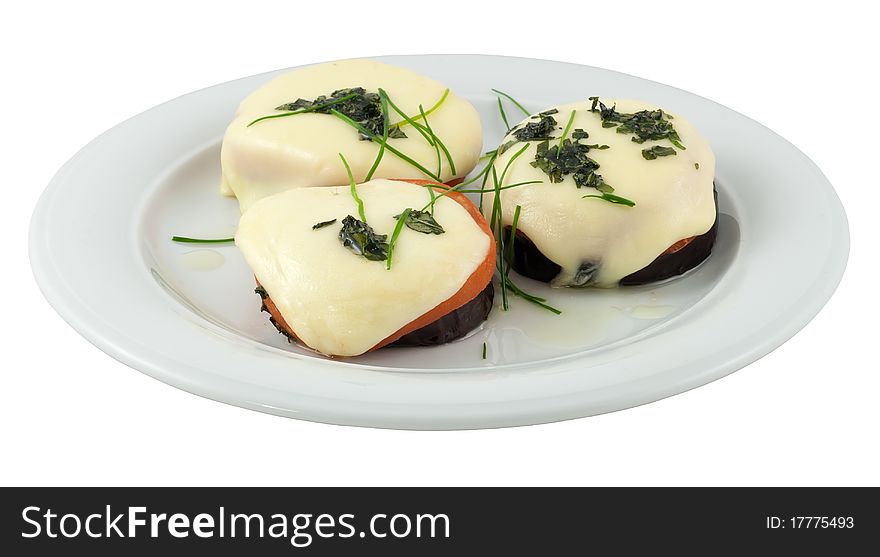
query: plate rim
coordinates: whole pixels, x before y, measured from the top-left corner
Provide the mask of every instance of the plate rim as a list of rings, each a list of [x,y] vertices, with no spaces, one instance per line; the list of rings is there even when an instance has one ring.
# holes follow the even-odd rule
[[[64,281],[48,252],[46,218],[53,196],[72,172],[81,156],[114,131],[162,107],[215,88],[256,78],[267,77],[292,68],[263,72],[210,86],[178,96],[128,118],[97,136],[75,153],[56,173],[38,199],[30,221],[28,250],[33,274],[41,291],[51,305],[67,323],[91,343],[115,359],[137,370],[185,391],[217,401],[278,415],[325,423],[404,429],[467,429],[515,426],[552,422],[595,415],[637,406],[678,394],[721,378],[763,357],[789,340],[818,314],[839,286],[849,257],[850,239],[848,220],[843,206],[832,185],[815,163],[794,145],[763,124],[716,102],[672,86],[611,70],[573,63],[530,58],[475,54],[421,54],[413,55],[370,57],[380,60],[419,58],[484,58],[559,64],[576,67],[582,70],[604,72],[654,84],[697,98],[735,114],[752,126],[757,126],[777,138],[804,161],[822,182],[834,203],[830,210],[834,213],[838,236],[835,246],[839,251],[830,277],[820,283],[811,283],[811,290],[819,287],[807,304],[800,305],[796,313],[787,315],[786,324],[778,329],[772,340],[753,345],[752,349],[708,367],[675,384],[669,384],[644,396],[632,396],[627,402],[594,407],[592,411],[586,412],[566,407],[554,412],[521,412],[498,419],[468,423],[453,420],[443,423],[431,418],[402,418],[357,420],[339,416],[293,412],[287,409],[221,394],[216,390],[197,385],[180,373],[174,373],[114,342],[106,332],[102,333],[90,316],[74,303],[76,294]]]

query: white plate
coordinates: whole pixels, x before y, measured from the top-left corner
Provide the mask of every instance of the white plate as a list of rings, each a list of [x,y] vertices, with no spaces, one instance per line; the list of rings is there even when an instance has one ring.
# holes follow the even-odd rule
[[[170,243],[172,234],[211,237],[232,235],[237,222],[237,202],[218,196],[219,147],[224,129],[240,100],[278,72],[245,78],[198,91],[153,108],[111,129],[85,147],[57,173],[38,204],[31,224],[30,253],[35,276],[49,302],[82,335],[118,360],[181,389],[227,403],[284,416],[331,423],[395,428],[446,429],[524,425],[588,416],[654,401],[713,381],[763,356],[792,336],[816,314],[832,294],[845,268],[849,243],[846,215],[829,182],[806,156],[766,127],[713,102],[671,87],[603,69],[547,61],[501,57],[429,55],[382,58],[440,80],[475,104],[482,116],[488,149],[503,136],[491,87],[508,91],[533,110],[594,95],[645,99],[688,117],[708,138],[716,153],[720,213],[719,239],[711,259],[687,276],[661,285],[605,291],[553,290],[523,278],[526,289],[544,295],[565,313],[557,317],[514,297],[510,313],[496,308],[485,326],[462,341],[435,348],[388,349],[350,360],[332,361],[285,343],[259,311],[251,274],[234,246],[204,248]],[[481,359],[482,342],[488,343],[488,359]]]

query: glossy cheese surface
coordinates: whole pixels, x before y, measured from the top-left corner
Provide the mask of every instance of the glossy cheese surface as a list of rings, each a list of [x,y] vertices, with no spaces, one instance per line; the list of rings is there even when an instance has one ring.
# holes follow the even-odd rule
[[[645,267],[677,241],[708,232],[715,219],[713,188],[715,158],[706,140],[681,116],[674,114],[671,121],[686,150],[676,149],[676,155],[646,160],[641,151],[656,146],[672,147],[668,139],[635,143],[632,134],[617,133],[614,127],[603,128],[599,114],[590,111],[590,100],[556,107],[559,112],[553,115],[558,124],[550,135],[557,138],[561,136],[572,112],[576,110],[571,130],[581,128],[590,134],[582,143],[608,145],[608,150],[591,149],[588,156],[601,165],[596,171],[614,190],[613,194],[634,201],[635,207],[629,207],[583,196],[601,194],[595,188],[577,187],[571,174],[554,184],[541,169],[532,166],[540,140],[533,140],[525,152],[512,163],[501,185],[540,179],[542,183],[503,190],[500,195],[504,224],[510,227],[516,205],[522,206],[517,228],[533,241],[543,254],[563,268],[552,282],[554,286],[590,286],[613,287],[624,277]],[[603,99],[608,108],[616,104],[617,112],[626,113],[657,109],[657,105],[631,100]],[[526,142],[512,145],[494,162],[499,177],[509,161]],[[495,195],[489,194],[483,205],[488,219]],[[559,140],[550,140],[550,147],[558,145]]]
[[[369,261],[344,247],[338,237],[342,221],[348,214],[358,218],[358,210],[349,186],[288,190],[257,202],[242,216],[236,238],[236,243],[260,283],[264,287],[295,335],[309,347],[328,355],[351,356],[362,354],[455,294],[485,259],[490,249],[491,239],[462,205],[447,197],[440,198],[435,205],[435,219],[446,231],[442,234],[425,234],[403,227],[393,251],[392,268],[386,271],[385,261]],[[397,220],[392,218],[407,208],[421,209],[430,199],[427,188],[410,183],[381,179],[358,185],[357,190],[364,203],[367,222],[379,234],[387,234],[389,241]],[[337,223],[314,230],[313,224],[337,218]]]
[[[281,113],[274,108],[301,98],[311,101],[340,89],[363,87],[369,94],[384,89],[395,104],[410,117],[418,116],[420,103],[426,112],[442,98],[447,86],[406,69],[367,59],[352,59],[303,67],[277,77],[254,92],[241,102],[234,119],[226,130],[221,151],[222,193],[237,196],[243,213],[258,199],[292,188],[307,186],[334,186],[348,184],[347,175],[338,155],[342,153],[350,163],[356,182],[364,179],[377,156],[379,144],[362,139],[354,128],[330,114],[308,113],[261,121],[248,127],[249,123],[263,116]],[[455,174],[443,155],[440,161],[440,181],[446,182],[465,175],[473,169],[480,155],[482,131],[478,114],[471,104],[451,91],[446,99],[428,118],[431,128],[448,149],[455,165]],[[389,144],[433,172],[438,172],[437,152],[410,124],[401,128],[407,138],[389,139]],[[373,178],[397,178],[428,179],[424,173],[387,150]],[[404,119],[389,108],[389,120],[392,125]]]

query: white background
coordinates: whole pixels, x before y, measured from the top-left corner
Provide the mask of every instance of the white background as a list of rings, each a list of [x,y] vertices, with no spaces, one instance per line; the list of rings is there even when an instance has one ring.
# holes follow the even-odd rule
[[[877,364],[878,267],[877,261],[880,149],[880,90],[877,86],[877,15],[867,2],[793,3],[788,7],[766,2],[589,2],[547,2],[356,2],[349,8],[322,9],[319,2],[194,2],[18,2],[4,10],[1,36],[4,84],[0,86],[0,189],[3,193],[2,351],[0,484],[270,485],[852,485],[879,485],[880,368]],[[32,278],[27,255],[27,226],[38,196],[57,169],[83,145],[109,127],[156,104],[201,87],[268,70],[345,57],[412,53],[484,53],[555,59],[609,68],[677,86],[720,102],[767,125],[798,146],[820,166],[837,189],[850,218],[852,245],[849,267],[835,296],[815,320],[780,349],[729,377],[690,392],[638,408],[565,423],[501,430],[433,433],[372,430],[299,422],[223,405],[169,387],[116,362],[82,339],[45,302]]]

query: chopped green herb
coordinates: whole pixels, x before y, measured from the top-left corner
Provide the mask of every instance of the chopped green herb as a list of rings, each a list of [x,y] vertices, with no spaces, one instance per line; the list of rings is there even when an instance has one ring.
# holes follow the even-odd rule
[[[480,190],[485,190],[490,174],[490,170],[494,168],[494,163],[499,155],[496,150],[496,155],[489,160],[481,173],[482,173],[482,179],[480,185]],[[483,199],[484,195],[481,191],[479,202],[479,209],[482,215],[483,211]],[[473,178],[474,180],[478,179],[480,176],[479,174]]]
[[[313,104],[309,107],[280,114],[276,114],[260,117],[250,122],[246,127],[249,127],[261,121],[266,120],[287,117],[305,113],[314,112],[325,109],[353,98],[357,95],[353,93],[326,102],[322,104]],[[280,107],[275,109],[280,110]]]
[[[334,91],[330,96],[322,95],[312,101],[301,98],[291,103],[287,103],[276,107],[276,110],[291,111],[306,109],[310,111],[329,115],[334,110],[343,114],[363,127],[370,132],[369,134],[361,132],[361,139],[373,141],[373,136],[382,136],[385,118],[379,94],[369,93],[362,87],[353,87]],[[399,129],[392,127],[389,131],[389,138],[407,138],[406,134]]]
[[[525,116],[530,116],[530,112],[526,109],[515,99],[510,95],[502,91],[495,89],[490,89],[494,92],[508,99],[509,100],[524,113]]]
[[[572,125],[577,111],[576,110],[572,110],[568,121],[566,125],[560,138],[560,142],[557,148],[557,157],[561,152],[562,146],[562,142],[564,141],[568,134]]]
[[[430,208],[441,198],[453,192],[466,193],[484,193],[495,190],[493,188],[486,189],[484,184],[480,189],[464,189],[464,186],[473,182],[475,180],[470,180],[443,191],[422,208],[422,211],[426,211]],[[530,181],[520,182],[499,187],[499,191],[532,184],[543,183],[543,180],[532,180]],[[422,187],[429,188],[436,188],[437,184],[423,184]]]
[[[349,165],[342,153],[338,153],[343,163],[349,179],[350,192],[358,207],[358,213],[364,223],[366,223],[364,204],[357,192],[357,186],[354,179]]]
[[[594,188],[603,195],[588,195],[583,197],[596,197],[614,203],[626,205],[631,207],[635,205],[632,201],[618,196],[611,195],[615,188],[605,182],[601,175],[596,172],[601,166],[587,154],[593,149],[600,150],[608,149],[609,145],[589,144],[580,143],[581,139],[589,138],[588,132],[578,129],[572,135],[572,139],[565,138],[565,131],[555,149],[550,149],[549,140],[542,141],[537,147],[534,161],[530,163],[533,167],[538,168],[548,175],[552,183],[561,183],[566,175],[572,175],[577,188],[585,187]],[[573,115],[569,121],[573,121]]]
[[[433,190],[439,186],[436,184],[423,184],[422,187],[428,188],[431,193],[431,199],[419,212],[430,212],[433,216],[433,207],[440,198],[448,195],[453,192],[462,191],[467,191],[472,193],[476,193],[475,191],[467,190],[463,190],[463,187],[475,181],[472,179],[465,182],[463,182],[453,187],[444,189],[438,196]]]
[[[443,234],[445,231],[439,223],[438,224],[430,212],[417,210],[409,210],[405,219],[405,223],[407,227],[417,232],[425,234]],[[403,215],[403,213],[392,217],[399,220]]]
[[[439,145],[439,138],[435,135],[428,122],[427,116],[421,104],[419,106],[419,112],[423,119],[427,133],[430,135],[431,139],[429,142],[433,145],[436,155],[437,163],[437,170],[436,174],[440,176],[442,172],[442,163]],[[432,189],[428,190],[433,193]]]
[[[393,251],[403,227],[403,223],[407,221],[412,210],[411,208],[407,208],[399,215],[397,215],[398,221],[393,231],[391,240],[388,246],[387,254],[386,269],[390,271],[392,264]]]
[[[378,167],[384,155],[389,134],[389,126],[388,103],[387,98],[380,94],[380,100],[383,117],[383,132],[379,150],[375,159],[364,180],[365,182],[371,179]]]
[[[313,225],[312,228],[314,230],[320,229],[333,224],[338,220],[334,218],[335,219],[319,222]]]
[[[528,294],[518,287],[509,277],[509,265],[505,266],[504,257],[506,245],[504,241],[502,214],[502,208],[500,192],[505,189],[530,184],[543,182],[538,180],[517,183],[504,186],[502,183],[513,161],[521,155],[529,147],[528,143],[511,156],[499,178],[494,164],[498,157],[519,141],[515,139],[506,142],[493,152],[486,153],[489,160],[478,174],[448,191],[455,190],[470,193],[480,193],[480,210],[483,211],[483,192],[494,191],[494,199],[491,213],[490,226],[496,241],[496,249],[497,257],[496,266],[499,272],[502,295],[502,306],[505,311],[509,308],[507,295],[508,291],[528,301],[557,314],[562,312],[546,304],[544,299]],[[554,109],[536,117],[548,123],[551,119],[550,130],[544,133],[549,133],[556,124],[550,116],[558,111]],[[513,102],[526,116],[530,116],[529,112],[519,103],[509,95],[498,90],[491,90]],[[466,190],[462,188],[482,178],[482,182],[479,190]],[[487,188],[487,181],[491,175],[493,183],[492,187]],[[449,191],[441,193],[439,197],[445,195]],[[484,342],[484,358],[486,348]],[[499,111],[503,113],[503,107]]]
[[[488,343],[484,342],[482,344],[482,358],[483,360],[487,359],[487,344]]]
[[[433,146],[433,142],[430,135],[429,135],[424,127],[416,122],[413,118],[409,116],[399,107],[392,101],[390,97],[384,89],[380,88],[379,91],[380,98],[384,99],[387,104],[400,116],[404,119],[403,122],[410,124],[423,136],[427,142]],[[401,122],[393,125],[392,128],[398,128]]]
[[[428,212],[433,216],[434,211],[435,207],[435,201],[437,197],[434,189],[433,185],[427,188],[429,194],[430,200],[428,203]]]
[[[521,210],[521,205],[516,205],[511,225],[507,249],[507,253],[504,255],[508,261],[508,265],[506,275],[509,275],[510,266],[512,265],[514,256],[514,246]]]
[[[500,206],[500,197],[499,192],[507,173],[515,160],[527,150],[531,143],[527,143],[522,147],[508,160],[499,179],[498,175],[493,164],[491,169],[493,180],[495,195],[495,199],[494,204]],[[496,213],[493,207],[490,225],[490,229],[494,230],[496,217],[498,215],[500,223],[500,213]],[[504,294],[504,288],[502,283],[502,294]],[[503,254],[503,249],[501,251]]]
[[[387,236],[378,234],[365,222],[348,215],[343,220],[339,234],[339,238],[343,245],[356,254],[372,261],[383,261],[387,259],[389,246],[386,242]]]
[[[509,279],[506,279],[506,286],[516,295],[557,315],[561,314],[562,311],[546,303],[546,299],[529,294],[524,291]]]
[[[560,314],[561,311],[545,303],[545,299],[528,294],[516,285],[509,277],[511,263],[504,260],[508,249],[505,239],[503,220],[503,211],[500,192],[507,187],[510,187],[527,184],[521,183],[510,186],[501,186],[511,165],[531,144],[527,143],[515,153],[507,162],[499,178],[492,160],[491,173],[493,184],[494,197],[490,222],[490,227],[496,239],[496,251],[497,257],[496,266],[498,270],[502,296],[502,310],[509,310],[508,291],[555,314]],[[515,210],[514,219],[518,220]],[[481,189],[485,189],[485,182]]]
[[[630,207],[634,207],[635,203],[628,199],[605,192],[600,195],[586,195],[582,198],[598,198],[615,204],[619,204],[624,205]]]
[[[206,243],[206,244],[234,242],[234,238],[204,239],[179,236],[174,235],[171,239],[172,241],[182,243]]]
[[[512,130],[512,135],[519,141],[527,141],[545,139],[552,139],[551,133],[557,127],[557,122],[553,116],[549,114],[542,113],[538,115],[540,121],[536,122],[529,122]]]
[[[498,147],[495,152],[495,156],[501,156],[505,152],[512,146],[518,142],[517,140],[509,140]]]
[[[427,208],[428,212],[433,216],[435,208],[435,202],[437,197],[432,184],[431,186],[427,188],[429,194],[430,200],[428,203]]]
[[[538,144],[534,162],[530,163],[533,167],[538,168],[548,175],[551,182],[556,183],[562,182],[565,176],[571,174],[578,188],[587,187],[599,189],[607,185],[600,174],[595,171],[601,166],[588,155],[592,147],[569,139],[563,139],[558,149],[550,149],[548,140]]]
[[[496,152],[491,152],[489,159],[482,169],[474,176],[436,196],[438,198],[452,191],[458,191],[465,186],[469,185],[481,179],[482,177],[482,187],[485,188],[485,186],[489,171],[496,158]],[[424,211],[432,208],[434,196],[433,188],[438,188],[437,183],[429,186],[425,185],[423,187],[430,187],[432,201],[427,204],[422,210]],[[473,191],[472,193],[480,193],[477,191]],[[480,203],[482,203],[482,195],[481,197]]]
[[[426,124],[423,125],[418,123],[399,108],[391,99],[387,92],[380,88],[379,93],[383,100],[389,104],[391,108],[403,118],[405,122],[413,126],[435,150],[439,149],[443,151],[452,174],[456,174],[455,164],[447,147],[433,131],[428,123],[427,118],[430,111],[420,114]],[[438,164],[438,170],[437,175],[431,175],[435,180],[440,181],[440,169]],[[400,123],[394,125],[398,127]],[[389,147],[389,150],[395,151]],[[422,108],[420,104],[420,112]]]
[[[520,182],[500,187],[499,190],[504,190],[522,186],[526,185],[544,183],[542,180],[532,180],[530,181]],[[488,192],[493,191],[493,188],[485,189],[458,189],[461,185],[460,183],[454,191],[461,193],[484,193]],[[446,191],[437,196],[437,198],[446,195]]]
[[[499,274],[502,297],[502,309],[506,312],[509,308],[507,290],[507,275],[504,270],[505,262],[504,256],[505,250],[505,240],[503,232],[503,213],[500,190],[502,180],[499,180],[495,166],[491,169],[494,188],[494,196],[490,224],[490,228],[495,236],[496,240],[496,266]],[[524,149],[523,149],[515,155],[519,155]]]
[[[658,157],[672,156],[677,155],[677,153],[674,148],[656,145],[648,149],[644,149],[641,151],[643,157],[647,160],[654,160]]]
[[[698,162],[695,162],[694,165],[695,169],[698,170],[699,170],[700,166]]]
[[[378,141],[385,145],[386,149],[419,170],[433,180],[440,182],[440,178],[420,164],[391,145],[380,137],[375,135],[355,121],[343,114],[335,110],[331,110],[331,114],[353,127],[363,134],[368,135],[373,142]]]
[[[509,131],[511,127],[507,118],[503,105],[500,95],[497,99],[497,104],[499,111],[500,115],[505,126],[505,129]]]
[[[443,142],[438,136],[434,135],[433,131],[429,127],[429,132],[432,134],[433,138],[436,143],[444,153],[446,159],[449,165],[450,171],[454,177],[457,173],[454,161],[448,149]]]
[[[677,148],[685,150],[678,134],[671,123],[668,115],[662,109],[650,110],[645,110],[630,114],[616,112],[616,105],[609,108],[600,101],[598,97],[590,97],[591,103],[591,112],[598,113],[602,121],[602,126],[606,128],[611,127],[617,127],[617,133],[633,134],[632,142],[641,143],[650,140],[658,140],[667,139]]]
[[[425,113],[426,115],[430,115],[440,107],[448,97],[450,90],[448,87],[444,92],[439,100],[429,109]],[[395,124],[395,126],[399,127],[403,127],[411,123],[404,120]]]

